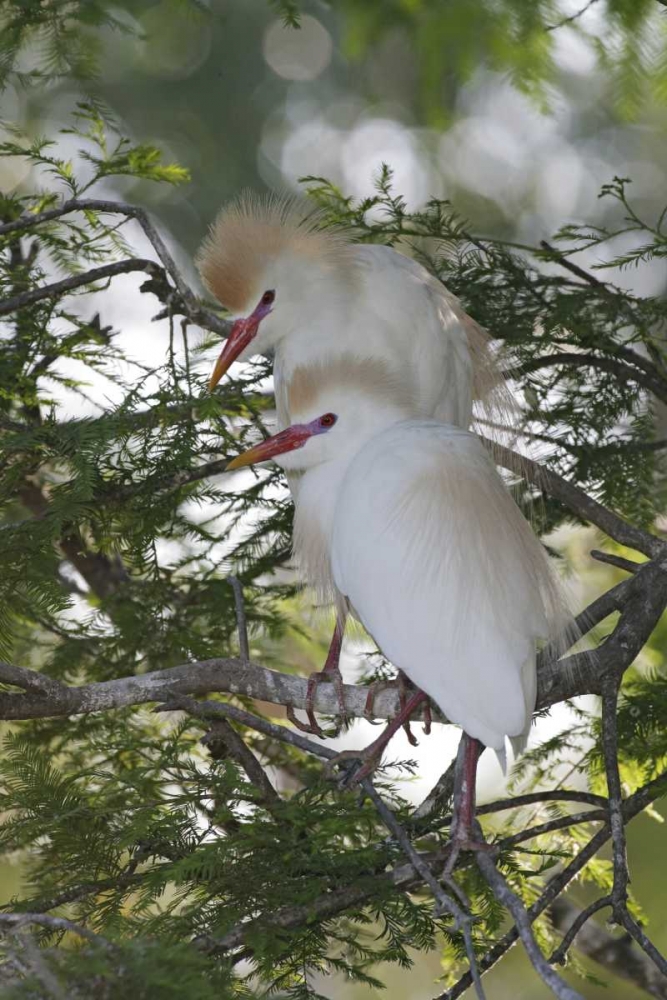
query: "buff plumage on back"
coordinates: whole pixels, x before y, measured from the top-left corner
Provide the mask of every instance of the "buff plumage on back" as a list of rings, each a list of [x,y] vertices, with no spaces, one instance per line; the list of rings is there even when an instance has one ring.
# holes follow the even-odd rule
[[[204,283],[211,293],[231,312],[240,312],[248,307],[267,264],[281,255],[292,254],[295,258],[334,264],[344,259],[350,235],[337,228],[323,228],[323,215],[295,197],[259,196],[251,192],[245,192],[220,211],[196,257],[196,263]]]

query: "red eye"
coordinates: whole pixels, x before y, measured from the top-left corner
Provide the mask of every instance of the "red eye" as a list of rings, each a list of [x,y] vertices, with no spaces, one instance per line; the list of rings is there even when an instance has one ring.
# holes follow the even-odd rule
[[[261,299],[261,304],[266,306],[272,304],[275,300],[275,290],[266,290]]]
[[[331,427],[336,423],[337,419],[337,415],[333,413],[327,413],[320,418],[319,423],[321,427],[327,428]]]

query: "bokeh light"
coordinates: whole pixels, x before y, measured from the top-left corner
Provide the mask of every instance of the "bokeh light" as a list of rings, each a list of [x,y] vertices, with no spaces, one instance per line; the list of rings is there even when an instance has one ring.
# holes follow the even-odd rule
[[[296,31],[286,26],[279,20],[274,21],[266,30],[263,42],[263,52],[266,62],[277,75],[285,79],[295,81],[311,81],[317,78],[328,66],[332,57],[333,45],[330,34],[318,20],[309,15],[304,15],[300,22],[300,29]]]

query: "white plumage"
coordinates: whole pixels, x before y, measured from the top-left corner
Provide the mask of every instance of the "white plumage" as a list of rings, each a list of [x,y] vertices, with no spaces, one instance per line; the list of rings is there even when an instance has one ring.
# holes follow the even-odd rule
[[[447,717],[484,744],[502,752],[505,736],[519,737],[528,729],[536,698],[536,641],[547,637],[560,616],[560,599],[543,550],[474,434],[434,421],[404,421],[393,425],[371,438],[354,456],[341,483],[335,504],[331,547],[334,581],[385,655],[438,705]]]
[[[390,661],[472,737],[502,753],[505,739],[525,737],[536,700],[536,644],[559,633],[568,619],[558,586],[543,548],[511,496],[487,452],[473,433],[435,420],[414,420],[394,402],[375,402],[356,389],[328,387],[317,396],[303,421],[234,460],[236,466],[273,457],[289,472],[301,475],[294,535],[318,539],[317,552],[327,552],[335,587]]]
[[[269,311],[264,311],[250,338],[231,335],[212,379],[214,385],[233,361],[261,353],[274,355],[274,383],[279,427],[286,427],[312,413],[314,400],[326,390],[350,389],[365,396],[369,404],[394,403],[404,417],[433,417],[465,428],[470,425],[474,401],[489,414],[506,418],[512,404],[486,334],[465,312],[456,298],[421,265],[389,247],[353,244],[353,232],[320,229],[321,218],[296,202],[244,196],[223,210],[199,253],[198,264],[204,281],[222,303],[236,313],[250,314],[267,290],[274,295]],[[293,549],[302,577],[326,599],[337,599],[326,544],[316,518],[300,514],[301,483],[298,470],[287,472],[298,516]]]
[[[214,386],[233,361],[259,353],[274,354],[274,377],[279,424],[285,431],[231,463],[236,466],[280,455],[295,501],[294,551],[306,581],[339,603],[339,626],[348,603],[388,658],[469,735],[503,754],[505,737],[520,739],[526,732],[536,699],[536,642],[552,635],[562,622],[560,596],[542,547],[519,511],[478,439],[467,431],[475,407],[504,422],[513,406],[485,333],[467,316],[454,296],[417,263],[386,247],[354,245],[348,233],[320,231],[317,221],[287,203],[249,200],[223,211],[198,259],[203,278],[223,304],[248,316],[236,322],[210,381]],[[476,762],[473,743],[469,764]]]
[[[488,339],[451,294],[419,264],[386,246],[351,245],[348,249],[354,281],[341,292],[334,284],[331,295],[318,302],[318,315],[309,322],[306,316],[275,347],[274,376],[280,426],[287,426],[298,416],[300,379],[310,379],[319,386],[338,374],[354,376],[354,367],[361,362],[361,377],[370,395],[390,395],[409,405],[416,416],[433,416],[467,428],[472,418],[473,378],[478,378],[477,394],[488,392],[490,358]]]

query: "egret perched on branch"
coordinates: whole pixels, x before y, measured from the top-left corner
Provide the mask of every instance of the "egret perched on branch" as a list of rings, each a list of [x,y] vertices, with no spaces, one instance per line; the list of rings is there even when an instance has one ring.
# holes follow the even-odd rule
[[[536,643],[561,628],[564,607],[545,552],[506,488],[488,453],[473,433],[434,419],[413,419],[396,400],[371,400],[352,386],[323,387],[303,413],[303,419],[230,462],[229,469],[274,457],[287,471],[300,473],[299,502],[301,513],[329,542],[333,582],[382,651],[420,689],[366,752],[361,774],[371,771],[388,739],[428,695],[448,719],[465,732],[462,801],[458,802],[456,837],[462,844],[470,841],[477,757],[484,744],[504,756],[505,738],[525,739],[536,699]]]
[[[274,354],[274,382],[279,426],[286,427],[298,420],[323,388],[351,387],[370,404],[396,403],[407,418],[435,418],[466,429],[470,423],[474,404],[505,421],[512,404],[485,332],[465,312],[456,298],[418,263],[385,246],[353,244],[354,234],[340,229],[322,229],[322,218],[297,202],[244,196],[221,211],[196,260],[205,284],[222,304],[241,317],[235,321],[209,382],[213,389],[233,362],[258,354]],[[337,608],[337,622],[325,670],[334,675],[340,695],[342,688],[338,664],[345,619],[345,605],[332,577],[328,540],[300,503],[300,473],[290,468],[287,479],[295,502],[294,554],[304,579]],[[319,731],[312,710],[312,685],[307,709],[312,731]]]

